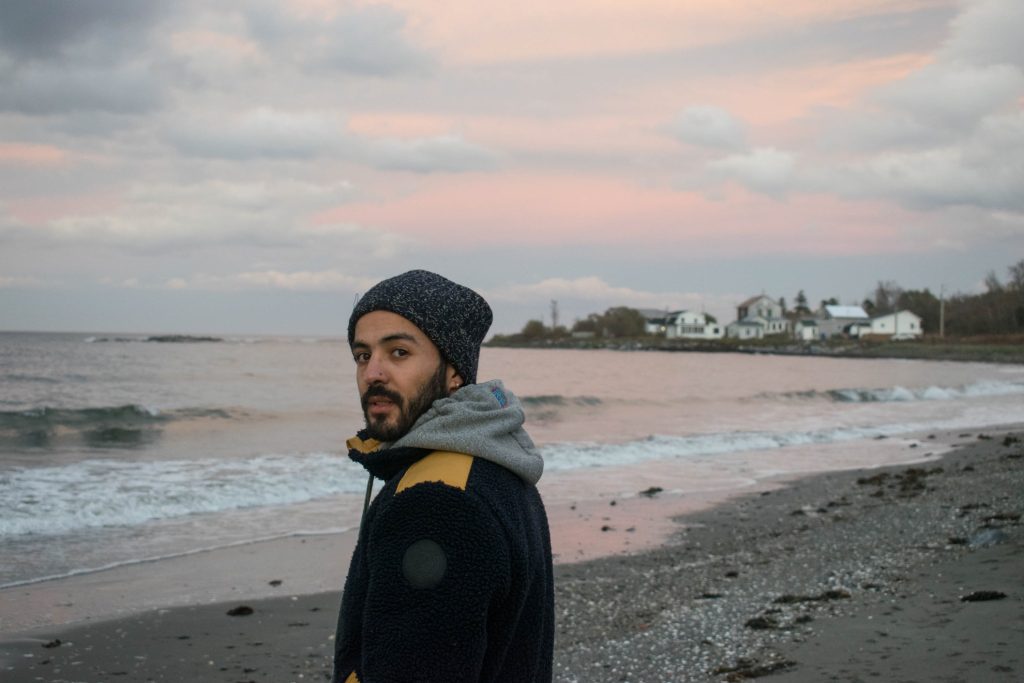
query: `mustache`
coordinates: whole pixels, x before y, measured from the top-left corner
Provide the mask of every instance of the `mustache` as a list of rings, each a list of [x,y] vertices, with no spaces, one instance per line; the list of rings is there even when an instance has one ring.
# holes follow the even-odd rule
[[[403,406],[403,400],[400,394],[381,385],[371,385],[361,397],[361,405],[364,412],[367,412],[369,400],[374,397],[382,397],[387,399],[400,408]]]

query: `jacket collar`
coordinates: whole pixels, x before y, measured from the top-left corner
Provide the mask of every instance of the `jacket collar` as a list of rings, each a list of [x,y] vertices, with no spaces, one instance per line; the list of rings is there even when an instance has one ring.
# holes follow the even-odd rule
[[[411,447],[401,447],[381,448],[382,443],[369,437],[365,429],[358,432],[356,436],[347,440],[346,444],[349,448],[349,458],[364,467],[372,476],[387,481],[429,453],[430,449]]]

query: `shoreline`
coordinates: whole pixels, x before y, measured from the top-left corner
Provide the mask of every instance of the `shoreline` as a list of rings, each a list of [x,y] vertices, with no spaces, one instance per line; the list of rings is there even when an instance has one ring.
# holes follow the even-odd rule
[[[547,509],[555,564],[566,564],[652,550],[668,542],[678,527],[675,517],[700,512],[747,494],[774,490],[814,473],[924,462],[949,449],[932,434],[878,440],[795,445],[777,449],[742,451],[690,458],[647,461],[639,468],[635,464],[549,473],[541,482],[541,493]],[[135,560],[7,585],[0,589],[0,603],[7,605],[6,615],[0,613],[0,639],[40,628],[63,628],[133,616],[156,609],[217,603],[232,599],[259,600],[281,595],[281,577],[287,577],[287,590],[293,594],[311,594],[341,587],[358,529],[358,519],[338,532],[289,534],[248,540]],[[363,496],[349,496],[331,505],[337,513],[357,514]],[[654,486],[659,491],[653,495],[643,493]]]
[[[1015,337],[1002,343],[961,340],[939,341],[934,339],[866,342],[857,340],[801,342],[793,340],[777,341],[772,339],[736,341],[702,340],[667,340],[660,338],[584,339],[568,339],[527,341],[488,341],[483,348],[599,350],[664,352],[673,353],[734,353],[750,355],[770,355],[802,357],[973,362],[1000,364],[1024,364],[1024,346]]]
[[[777,487],[734,497],[707,510],[677,517],[672,537],[653,549],[556,566],[556,635],[555,676],[556,681],[741,680],[771,671],[779,681],[848,680],[897,672],[926,681],[955,674],[966,680],[1014,680],[1024,669],[1023,593],[1019,579],[1024,557],[1020,520],[1024,499],[1024,426],[952,436],[959,447],[926,463],[814,474]],[[325,591],[299,595],[291,589],[301,583],[285,573],[278,597],[186,605],[64,627],[43,627],[0,644],[0,670],[5,681],[107,680],[122,674],[129,680],[318,680],[329,670],[341,580]],[[982,590],[1004,592],[1005,599],[973,603],[959,602],[965,593]],[[197,573],[218,572],[230,580],[232,565],[221,560]],[[997,544],[972,546],[972,540],[989,531],[1002,538]],[[226,616],[226,610],[243,604],[255,610],[250,616]],[[960,654],[927,651],[946,642]],[[605,511],[617,527],[616,506]]]

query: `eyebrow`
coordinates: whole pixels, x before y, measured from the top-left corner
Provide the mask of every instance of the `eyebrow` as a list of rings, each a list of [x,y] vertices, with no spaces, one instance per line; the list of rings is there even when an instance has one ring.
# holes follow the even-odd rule
[[[411,334],[398,332],[398,333],[389,334],[381,338],[378,343],[388,343],[396,341],[406,341],[418,346],[419,344],[418,340]],[[352,348],[369,348],[369,343],[359,340],[355,340],[352,345]]]

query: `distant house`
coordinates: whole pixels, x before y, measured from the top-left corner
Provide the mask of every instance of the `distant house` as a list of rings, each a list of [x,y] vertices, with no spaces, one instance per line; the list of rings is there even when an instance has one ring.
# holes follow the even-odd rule
[[[804,318],[796,321],[794,328],[794,337],[799,340],[804,341],[813,341],[819,339],[820,334],[818,325],[818,321],[812,318]]]
[[[643,316],[645,321],[644,330],[645,334],[666,336],[670,321],[672,317],[683,311],[678,311],[670,312],[666,310],[648,309],[635,309]]]
[[[922,325],[922,319],[911,311],[903,310],[897,312],[876,317],[870,320],[869,329],[863,332],[875,335],[882,335],[891,336],[894,340],[905,339],[912,339],[921,337],[923,332]]]
[[[762,339],[765,335],[765,327],[763,321],[759,320],[736,320],[725,327],[726,337],[739,339],[743,340],[748,339]]]
[[[667,338],[703,339],[720,339],[724,334],[724,329],[716,322],[711,322],[706,314],[680,310],[667,319],[666,334]]]
[[[733,338],[748,339],[788,333],[792,322],[785,318],[780,304],[766,295],[759,295],[745,301],[737,306],[737,320],[726,327],[726,335]],[[755,326],[760,328],[760,332],[755,332]]]
[[[870,318],[861,306],[826,305],[822,307],[817,318],[818,333],[821,338],[840,336],[859,336],[865,326],[870,327]]]

